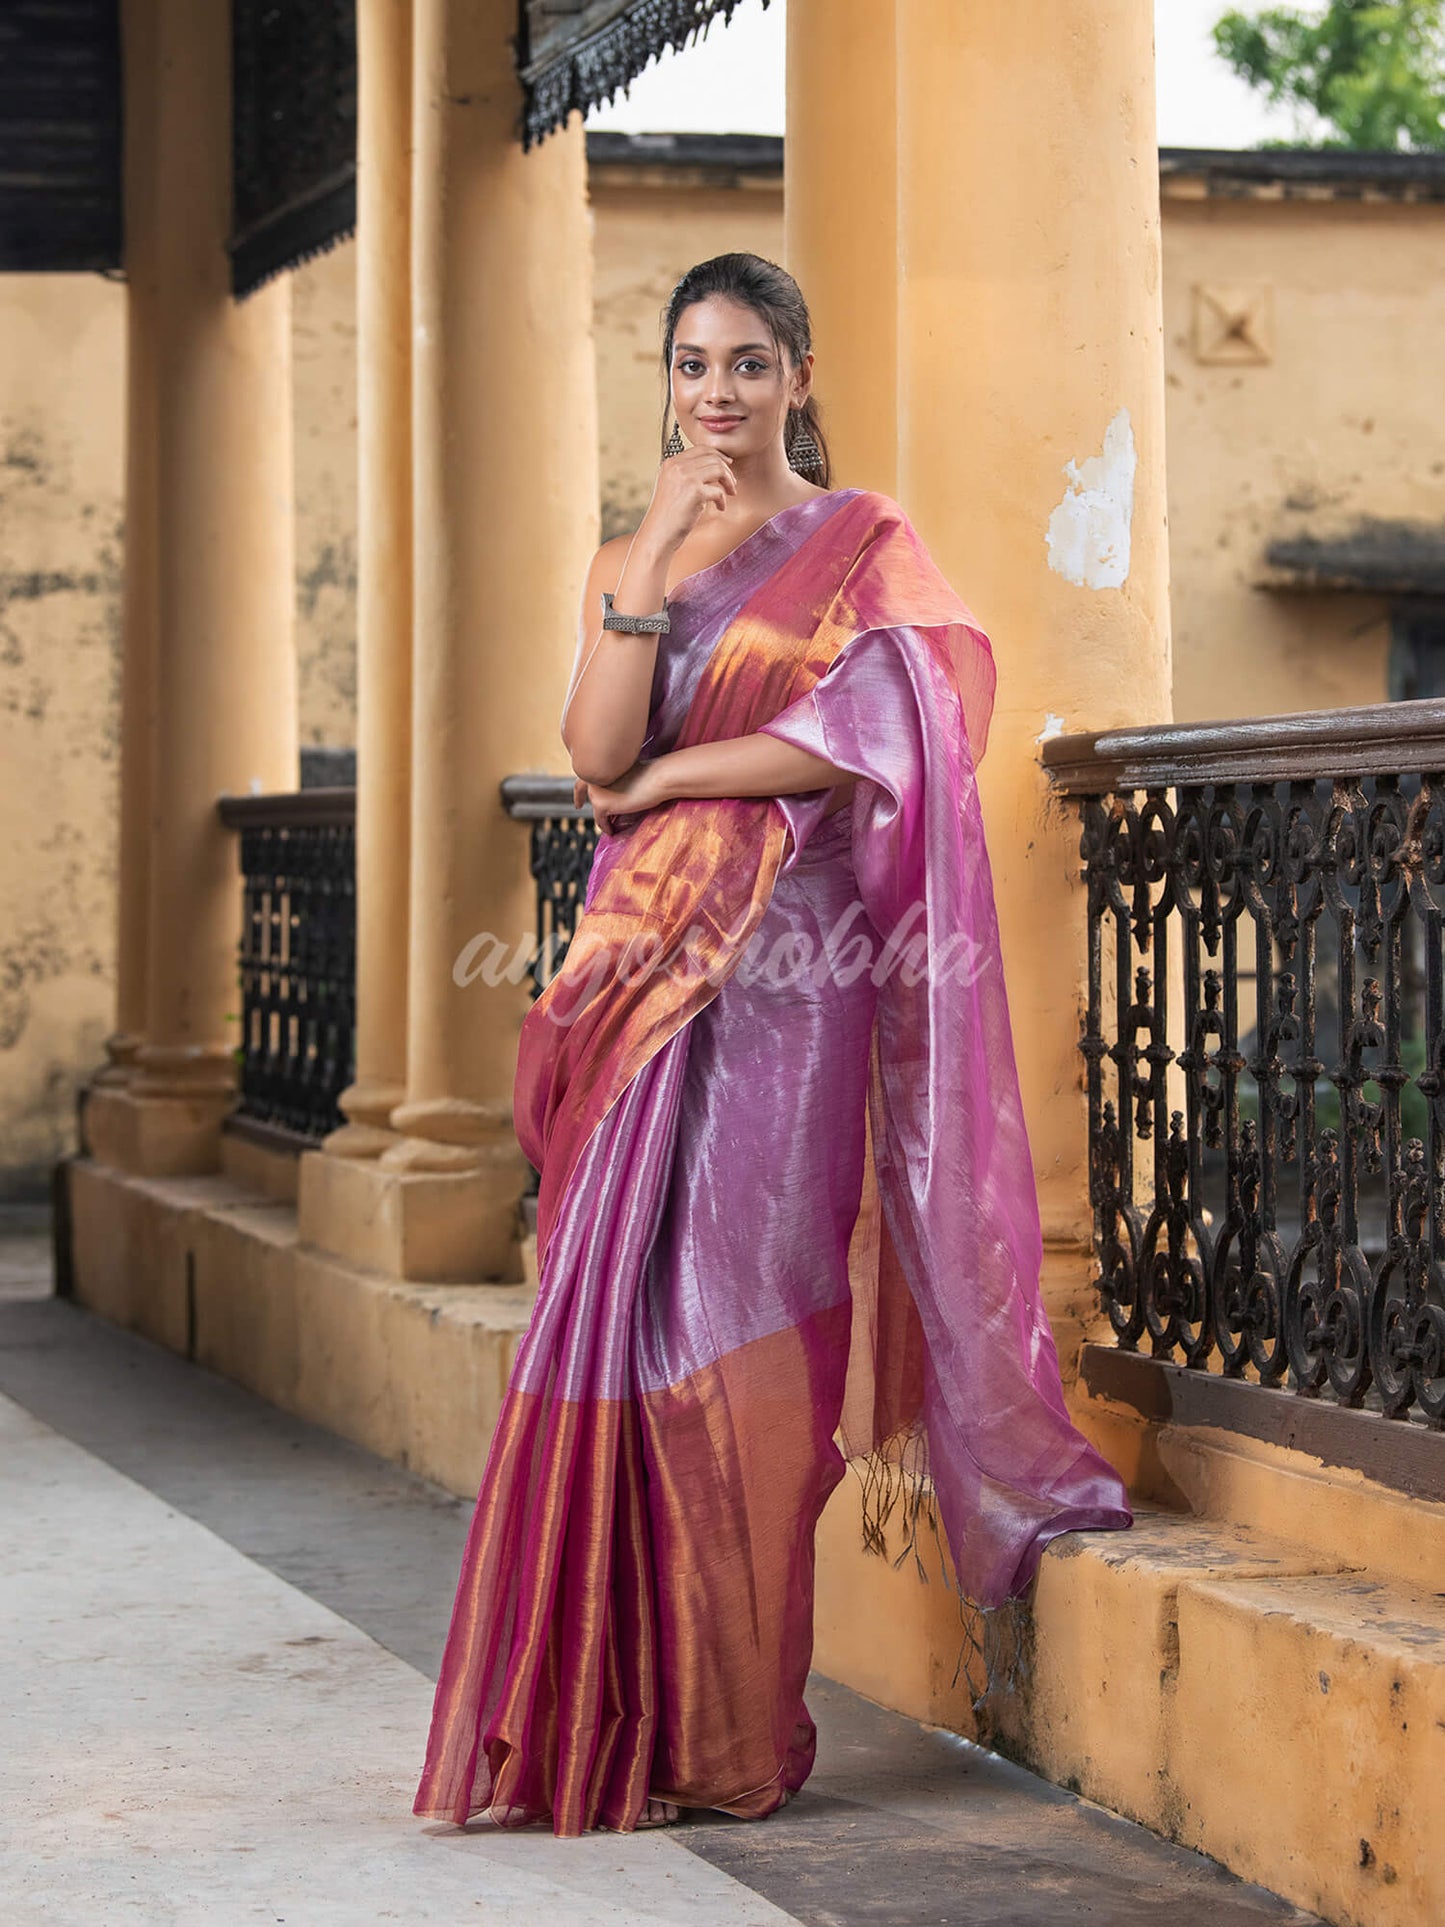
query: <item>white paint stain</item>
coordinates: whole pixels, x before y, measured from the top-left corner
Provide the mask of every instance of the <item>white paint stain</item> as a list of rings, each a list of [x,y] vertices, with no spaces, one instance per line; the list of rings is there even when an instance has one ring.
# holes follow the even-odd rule
[[[1036,735],[1035,742],[1040,744],[1062,733],[1064,726],[1063,718],[1052,712],[1046,712],[1043,728]]]
[[[1064,464],[1064,472],[1069,478],[1069,489],[1050,517],[1047,535],[1050,567],[1078,586],[1115,589],[1127,580],[1130,564],[1130,541],[1137,454],[1128,408],[1121,408],[1106,429],[1102,454]]]

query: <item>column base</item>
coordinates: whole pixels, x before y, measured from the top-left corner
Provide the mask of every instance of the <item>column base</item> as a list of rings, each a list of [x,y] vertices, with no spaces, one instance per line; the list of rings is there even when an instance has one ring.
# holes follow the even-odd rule
[[[399,1142],[396,1133],[369,1124],[348,1122],[330,1133],[321,1142],[320,1147],[327,1155],[338,1158],[356,1160],[375,1160]]]
[[[461,1170],[395,1168],[392,1152],[381,1160],[334,1155],[326,1148],[301,1154],[298,1210],[301,1241],[388,1277],[422,1283],[520,1283],[525,1277],[519,1204],[526,1178],[526,1163],[516,1151],[510,1159],[491,1155]]]
[[[390,1125],[391,1114],[405,1099],[405,1086],[373,1080],[358,1080],[341,1093],[338,1104],[347,1122],[324,1138],[321,1148],[334,1157],[366,1160],[377,1158],[400,1142],[398,1134]]]
[[[92,1088],[112,1088],[128,1086],[136,1073],[138,1057],[145,1041],[139,1034],[116,1032],[106,1039],[105,1046],[108,1062],[96,1071],[91,1081]]]
[[[1095,1283],[1098,1270],[1089,1232],[1072,1233],[1064,1227],[1044,1224],[1040,1279],[1041,1295],[1054,1340],[1066,1395],[1071,1393],[1078,1376],[1084,1343],[1108,1330],[1107,1315],[1100,1302]]]
[[[96,1161],[115,1170],[141,1176],[162,1177],[204,1175],[221,1170],[221,1126],[236,1101],[233,1091],[161,1096],[138,1095],[132,1086],[92,1083],[84,1105],[84,1133],[88,1152]]]

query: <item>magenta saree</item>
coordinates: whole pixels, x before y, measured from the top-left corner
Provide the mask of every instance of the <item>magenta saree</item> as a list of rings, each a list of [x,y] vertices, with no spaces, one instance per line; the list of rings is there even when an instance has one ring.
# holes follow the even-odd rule
[[[569,956],[524,1022],[514,1099],[518,1139],[540,1172],[538,1305],[518,1352],[483,1479],[446,1644],[416,1812],[462,1822],[484,1810],[506,1825],[548,1820],[557,1834],[635,1826],[649,1797],[757,1818],[806,1780],[816,1737],[802,1696],[812,1646],[813,1528],[849,1457],[888,1468],[892,1488],[929,1481],[962,1594],[986,1607],[1022,1593],[1059,1532],[1132,1523],[1123,1482],[1069,1421],[1039,1288],[1040,1222],[1019,1095],[974,765],[986,742],[995,678],[989,643],[889,498],[850,488],[792,506],[672,592],[672,631],[660,641],[646,754],[763,729],[859,776],[850,803],[827,814],[828,790],[777,799],[684,800],[633,818],[600,840]]]

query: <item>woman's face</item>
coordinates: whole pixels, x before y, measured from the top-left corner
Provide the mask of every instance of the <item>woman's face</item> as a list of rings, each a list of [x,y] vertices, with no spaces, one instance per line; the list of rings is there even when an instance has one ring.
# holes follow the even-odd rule
[[[770,337],[767,326],[755,311],[733,299],[714,295],[683,308],[678,320],[670,368],[672,403],[687,442],[718,449],[734,458],[759,454],[782,441],[788,410],[807,395],[813,357],[809,353],[796,370]]]

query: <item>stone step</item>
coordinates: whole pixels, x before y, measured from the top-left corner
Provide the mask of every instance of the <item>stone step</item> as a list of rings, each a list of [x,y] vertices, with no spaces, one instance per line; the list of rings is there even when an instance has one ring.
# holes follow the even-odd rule
[[[1208,1855],[1342,1927],[1416,1927],[1445,1918],[1440,1786],[1445,1785],[1445,1595],[1243,1526],[1137,1504],[1131,1531],[1065,1534],[1049,1546],[1028,1608],[1001,1616],[1001,1653],[1019,1652],[1018,1670],[973,1710],[984,1681],[927,1545],[932,1584],[921,1585],[914,1567],[862,1555],[858,1483],[849,1480],[826,1512],[819,1536],[817,1666],[884,1704],[979,1738],[1067,1787]]]
[[[1439,1789],[1445,1784],[1445,1595],[1368,1569],[1369,1538],[1362,1539],[1358,1564],[1227,1522],[1140,1508],[1130,1533],[1064,1535],[1043,1561],[1032,1612],[1033,1674],[1013,1742],[1048,1776],[1222,1862],[1327,1919],[1355,1927],[1411,1927],[1445,1918],[1445,1850]]]
[[[1185,1760],[1173,1770],[1186,1804],[1175,1836],[1349,1927],[1416,1927],[1445,1918],[1445,1596],[1362,1573],[1204,1581],[1182,1588],[1179,1600],[1179,1669],[1173,1727]]]

